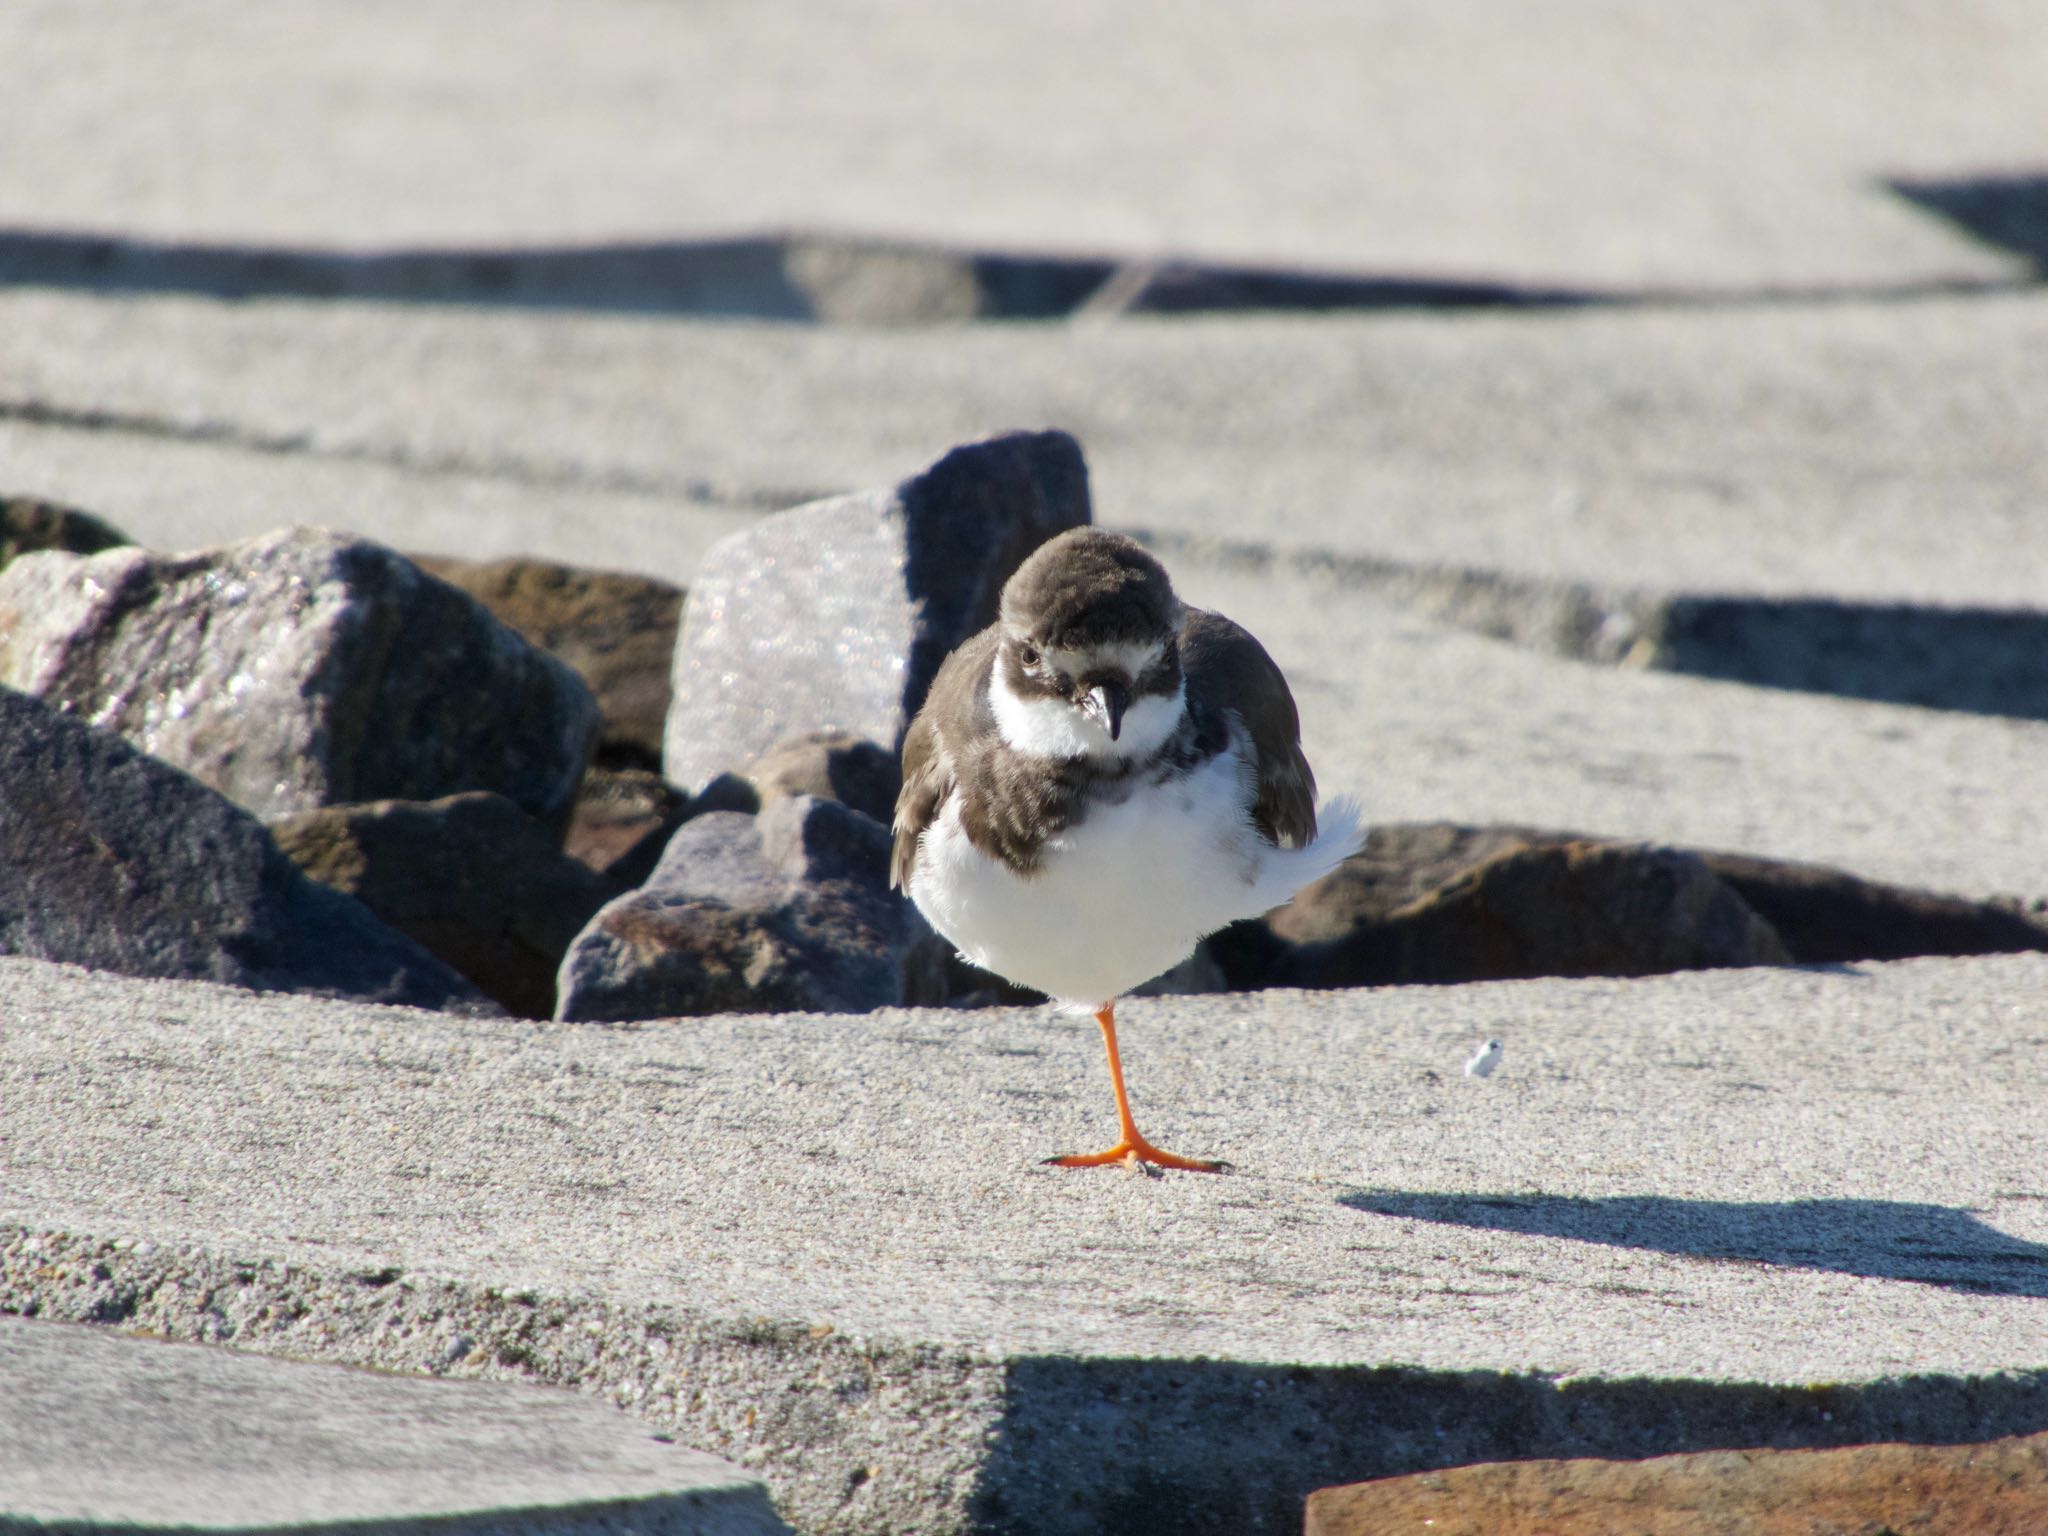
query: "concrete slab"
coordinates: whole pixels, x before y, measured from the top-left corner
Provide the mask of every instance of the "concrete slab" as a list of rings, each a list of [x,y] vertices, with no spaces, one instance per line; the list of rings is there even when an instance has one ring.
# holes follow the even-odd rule
[[[1833,864],[1865,876],[1977,896],[2046,897],[2036,785],[2048,783],[2048,721],[2000,718],[1761,688],[1655,671],[1595,666],[1444,628],[1416,617],[1395,597],[1332,574],[1284,573],[1174,560],[1177,589],[1249,626],[1282,665],[1301,711],[1304,744],[1323,794],[1353,793],[1370,821],[1451,820],[1532,824]]]
[[[585,1398],[527,1386],[398,1377],[0,1316],[0,1524],[15,1529],[138,1533],[184,1531],[287,1532],[343,1527],[370,1536],[452,1531],[467,1536],[585,1536],[621,1528],[686,1536],[766,1536],[789,1529],[772,1513],[762,1484],[730,1464],[657,1438],[646,1426]]]
[[[1096,1143],[1111,1115],[1094,1031],[1043,1011],[713,1018],[614,1029],[466,1020],[0,962],[1,1308],[388,1368],[548,1380],[600,1395],[767,1478],[782,1514],[803,1531],[1292,1532],[1312,1487],[1483,1459],[1972,1438],[2048,1428],[2048,956],[1610,980],[1151,1000],[1126,1005],[1125,1053],[1141,1121],[1166,1144],[1235,1161],[1228,1177],[1044,1169],[1041,1156]],[[1465,1078],[1459,1064],[1488,1035],[1507,1042],[1492,1078]]]
[[[261,514],[270,494],[415,548],[429,534],[458,554],[498,516],[526,542],[574,538],[587,561],[677,576],[732,512],[893,481],[955,443],[1013,427],[1064,426],[1084,443],[1101,520],[1111,525],[1611,587],[2039,609],[2048,554],[2048,469],[2038,425],[2048,407],[2048,296],[1637,312],[1177,320],[882,332],[374,305],[104,298],[0,291],[0,419],[14,488],[71,494],[150,541],[179,540],[241,536],[285,519]],[[243,470],[148,446],[158,438],[260,450],[265,466]],[[313,467],[298,498],[273,461],[362,465],[361,482]]]
[[[1347,565],[1210,559],[1198,538],[1167,553],[1185,595],[1246,623],[1279,658],[1302,705],[1308,748],[1326,793],[1355,792],[1373,820],[1511,821],[1836,864],[1861,875],[1974,895],[2043,896],[2034,786],[2048,781],[2048,724],[1762,690],[1664,673],[1573,664],[1418,619],[1403,594]],[[614,494],[486,478],[478,501],[461,482],[387,459],[237,452],[229,445],[17,424],[0,427],[0,446],[29,488],[85,502],[147,541],[292,517],[342,522],[416,549],[440,543],[471,553],[533,535],[538,554],[689,578],[692,556],[712,533],[753,515],[735,500],[709,511],[683,494]],[[1860,468],[1814,474],[1836,491],[1801,558],[1837,592],[1907,587],[1931,605],[1993,588],[2014,596],[2048,566],[2047,530],[2017,505],[2048,464],[2010,444],[2012,521],[1944,522],[1934,510],[1949,470],[1911,485],[1892,524],[1855,522]],[[1667,581],[1690,582],[1715,568],[1766,596],[1781,575],[1759,551],[1796,543],[1781,520],[1756,507],[1675,534],[1656,567]],[[1143,493],[1144,464],[1165,465],[1173,442],[1199,453],[1201,410],[1172,411],[1154,435],[1109,433],[1093,474],[1107,521],[1180,515],[1170,496]],[[1653,518],[1644,513],[1638,554],[1615,526],[1642,509],[1616,500],[1613,519],[1582,525],[1532,500],[1511,518],[1497,555],[1536,562],[1543,530],[1580,529],[1568,559],[1600,573],[1650,569]],[[872,463],[874,484],[901,474],[912,416],[892,416],[887,388],[857,414],[822,409],[830,369],[784,381],[820,406],[821,439],[841,432],[840,466]],[[137,313],[132,342],[189,326],[201,343],[166,347],[159,357],[220,356],[263,333],[285,357],[311,363],[297,322],[265,333],[261,314],[147,304]],[[444,336],[505,339],[505,330],[444,315],[390,330],[338,310],[311,317],[314,335],[359,332],[358,343]],[[1341,500],[1316,527],[1367,546],[1461,521],[1427,517],[1420,490],[1408,520],[1356,518]],[[515,443],[535,419],[515,415],[510,392],[488,402],[443,376],[452,410],[476,410],[473,444]],[[712,329],[607,325],[587,334],[685,366],[687,336],[712,338]],[[1248,437],[1211,461],[1249,483],[1269,457]],[[1634,462],[1617,393],[1597,453]],[[1874,428],[1834,447],[1883,457],[1886,438]],[[194,363],[192,388],[230,388],[228,369]],[[1477,457],[1508,419],[1492,413],[1471,425]],[[796,410],[781,429],[757,427],[756,445],[798,441]],[[590,459],[616,463],[622,440],[607,445],[593,416]],[[1471,482],[1442,443],[1446,497]],[[899,355],[886,370],[907,382],[930,354]],[[1245,517],[1237,532],[1286,537],[1286,526]],[[1456,534],[1459,550],[1479,556],[1484,524]],[[55,367],[63,355],[46,334],[34,366]],[[1165,377],[1163,348],[1144,362],[1155,385]],[[659,371],[600,346],[612,366]],[[1017,357],[1046,339],[1010,332]],[[1372,356],[1378,327],[1365,327],[1356,356]],[[1320,460],[1334,479],[1345,467],[1334,451]],[[354,396],[329,414],[351,420]],[[1930,429],[1924,451],[1948,454]],[[1916,560],[1938,533],[1946,546]],[[1427,349],[1429,327],[1406,337]]]
[[[505,0],[491,8],[485,47],[477,7],[455,0],[337,10],[306,0],[250,10],[217,0],[168,12],[143,0],[10,7],[0,26],[9,87],[0,108],[0,201],[18,227],[227,242],[258,254],[292,248],[550,249],[701,240],[797,225],[1003,250],[1171,254],[1392,274],[1624,290],[1885,287],[2012,279],[2030,267],[1889,190],[1895,180],[1963,184],[2037,163],[2048,35],[2030,0],[1907,0],[1844,22],[1834,7],[1745,0],[1713,8],[1605,0],[1433,7],[1298,0],[1248,11],[1225,0],[1187,0],[1165,26],[1151,8],[1056,0],[1024,9],[887,4],[662,5]]]
[[[32,424],[0,417],[0,473],[11,490],[115,509],[109,517],[127,535],[156,549],[188,550],[235,542],[247,534],[298,523],[359,532],[411,553],[436,553],[483,561],[516,557],[551,559],[584,568],[622,569],[687,585],[712,542],[757,521],[762,510],[699,497],[684,489],[551,480],[472,467],[405,464],[369,456],[270,449],[193,435]]]

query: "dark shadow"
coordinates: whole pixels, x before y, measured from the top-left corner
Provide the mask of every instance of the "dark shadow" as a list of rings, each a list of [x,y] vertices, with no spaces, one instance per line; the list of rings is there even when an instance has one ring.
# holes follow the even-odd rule
[[[2023,174],[1964,178],[1896,179],[1888,183],[1891,190],[1914,204],[1945,219],[1973,238],[2031,259],[2038,276],[2048,276],[2048,173]]]
[[[2048,1298],[2048,1246],[2024,1242],[1986,1226],[1966,1210],[1929,1204],[1853,1199],[1736,1203],[1643,1196],[1593,1198],[1545,1195],[1478,1195],[1358,1192],[1341,1197],[1340,1204],[1372,1214],[1664,1252],[1715,1261],[1760,1264],[1906,1281],[1968,1293]]]
[[[104,292],[185,293],[232,299],[277,297],[549,307],[853,324],[904,324],[975,319],[1045,319],[1089,310],[1104,313],[1499,306],[1593,302],[1593,294],[1508,285],[1186,263],[1128,263],[1106,257],[1030,256],[854,239],[798,235],[530,248],[351,251],[162,241],[99,235],[0,229],[0,285],[36,285]]]
[[[1352,275],[1176,262],[1123,267],[1091,298],[1090,307],[1100,311],[1169,314],[1245,311],[1321,311],[1497,307],[1542,308],[1581,306],[1613,300],[1588,290],[1385,275]]]
[[[2048,1429],[2048,1370],[1981,1377],[1904,1377],[1855,1386],[1796,1387],[1646,1379],[1615,1380],[1361,1367],[1264,1366],[1199,1360],[1033,1358],[1007,1366],[1002,1412],[972,1497],[973,1530],[1021,1536],[1297,1536],[1307,1494],[1332,1485],[1487,1461],[1573,1457],[1640,1458],[1713,1449],[1826,1447],[1874,1442],[1963,1443]]]
[[[2048,612],[1961,607],[1947,608],[1834,600],[1705,596],[1672,598],[1659,615],[1655,660],[1659,668],[1754,685],[2029,719],[2048,719]]]
[[[1153,529],[1140,531],[1140,538],[1166,559],[1191,559],[1253,573],[1284,570],[1379,594],[1441,624],[1559,655],[1608,665],[1617,661],[1759,686],[2018,718],[2048,719],[2048,610],[1709,593],[1666,595],[1650,589],[1612,589],[1472,567],[1422,565],[1327,548],[1274,549],[1271,545]]]
[[[643,311],[679,311],[789,319],[810,319],[809,301],[784,273],[780,242],[757,240],[602,245],[579,248],[508,250],[394,250],[359,252],[179,242],[0,230],[0,284],[49,286],[103,292],[183,293],[237,299],[274,297],[387,300]]]

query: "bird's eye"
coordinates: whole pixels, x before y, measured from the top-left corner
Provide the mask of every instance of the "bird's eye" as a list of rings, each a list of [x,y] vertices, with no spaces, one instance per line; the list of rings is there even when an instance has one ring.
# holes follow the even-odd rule
[[[1022,665],[1027,668],[1034,668],[1038,666],[1041,659],[1039,651],[1030,644],[1026,643],[1019,646],[1018,656]]]

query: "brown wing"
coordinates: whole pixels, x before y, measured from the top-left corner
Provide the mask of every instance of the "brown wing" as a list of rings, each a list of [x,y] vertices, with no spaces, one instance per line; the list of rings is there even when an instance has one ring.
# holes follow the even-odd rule
[[[957,648],[940,667],[924,702],[905,735],[901,758],[902,784],[894,815],[890,879],[893,887],[906,890],[920,838],[939,813],[956,781],[958,746],[972,733],[982,703],[979,697],[999,635],[993,625]]]
[[[1202,725],[1234,713],[1250,736],[1258,772],[1252,819],[1263,836],[1278,846],[1295,847],[1311,842],[1316,833],[1315,778],[1299,744],[1299,715],[1282,671],[1250,632],[1219,614],[1189,607],[1178,637],[1190,711]]]

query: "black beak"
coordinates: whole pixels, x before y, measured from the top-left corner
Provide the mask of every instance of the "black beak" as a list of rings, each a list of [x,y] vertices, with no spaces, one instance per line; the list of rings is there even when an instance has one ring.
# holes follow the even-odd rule
[[[1105,679],[1089,689],[1082,702],[1082,707],[1104,725],[1113,741],[1119,739],[1123,716],[1130,702],[1130,689],[1117,679]]]

